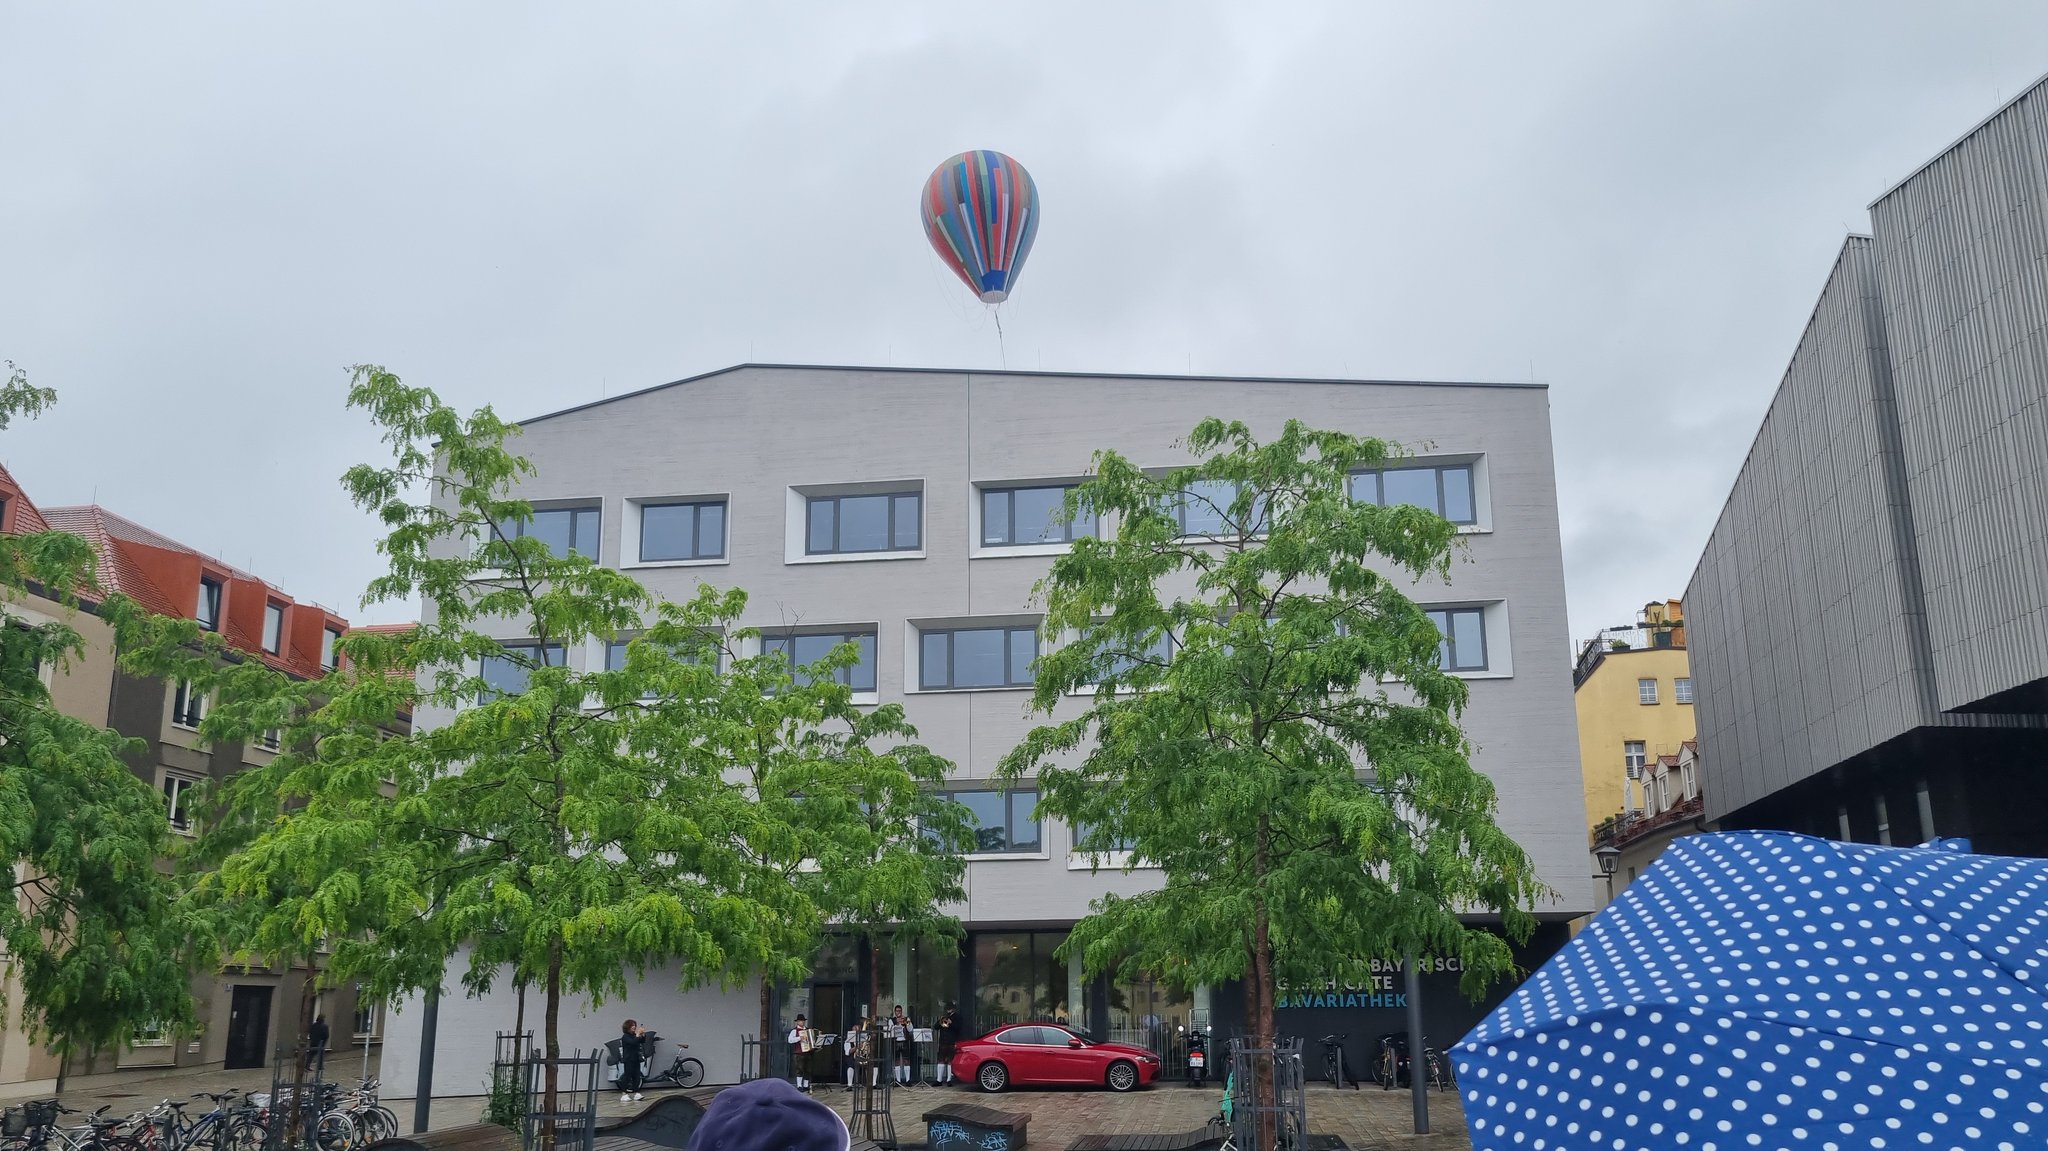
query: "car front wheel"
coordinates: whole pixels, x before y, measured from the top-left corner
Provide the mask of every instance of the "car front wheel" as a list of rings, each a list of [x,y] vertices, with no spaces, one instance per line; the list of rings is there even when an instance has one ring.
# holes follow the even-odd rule
[[[1002,1092],[1008,1085],[1009,1077],[1007,1070],[1002,1064],[994,1062],[985,1062],[978,1068],[976,1077],[979,1087],[984,1091],[992,1093]]]
[[[1120,1060],[1111,1064],[1106,1075],[1106,1083],[1110,1090],[1121,1093],[1133,1090],[1139,1084],[1139,1075],[1136,1067],[1128,1061]]]

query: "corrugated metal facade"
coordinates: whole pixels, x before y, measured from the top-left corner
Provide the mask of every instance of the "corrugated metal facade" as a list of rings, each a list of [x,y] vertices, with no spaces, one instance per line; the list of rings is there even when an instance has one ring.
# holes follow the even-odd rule
[[[1874,234],[1846,242],[1686,594],[1701,746],[1714,765],[1708,815],[1716,820],[1920,727],[1954,723],[1941,715],[2048,676],[2048,82],[2030,90],[1872,206]]]
[[[1939,703],[1943,709],[1967,709],[1986,697],[2048,675],[2048,86],[2036,86],[1871,207],[1899,403],[1899,420],[1916,520]]]

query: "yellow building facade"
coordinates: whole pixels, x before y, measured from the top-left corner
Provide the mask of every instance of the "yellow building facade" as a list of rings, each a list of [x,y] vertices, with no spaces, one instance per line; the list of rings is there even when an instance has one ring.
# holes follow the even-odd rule
[[[1588,835],[1603,822],[1626,811],[1643,811],[1643,782],[1660,756],[1678,756],[1684,743],[1696,735],[1681,601],[1647,604],[1635,627],[1611,629],[1583,647],[1573,674]]]

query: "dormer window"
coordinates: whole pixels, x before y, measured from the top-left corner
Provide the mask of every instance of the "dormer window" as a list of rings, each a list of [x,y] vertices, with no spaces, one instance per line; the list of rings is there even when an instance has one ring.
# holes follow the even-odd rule
[[[223,594],[223,584],[218,580],[208,577],[202,577],[199,586],[194,618],[202,628],[211,631],[218,631]]]

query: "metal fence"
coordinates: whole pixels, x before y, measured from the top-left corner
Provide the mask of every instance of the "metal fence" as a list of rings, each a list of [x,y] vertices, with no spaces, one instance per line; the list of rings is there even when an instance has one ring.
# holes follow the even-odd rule
[[[1239,1148],[1258,1147],[1257,1134],[1262,1127],[1277,1132],[1277,1146],[1284,1151],[1296,1151],[1306,1146],[1306,1100],[1300,1039],[1279,1039],[1274,1048],[1256,1048],[1246,1039],[1236,1038],[1229,1040],[1233,1140]],[[1257,1083],[1270,1075],[1274,1097],[1268,1106],[1257,1103]]]
[[[274,1050],[271,1086],[268,1094],[254,1101],[266,1110],[264,1151],[292,1151],[315,1146],[314,1129],[319,1117],[336,1097],[338,1088],[324,1077],[324,1058],[308,1059],[305,1047],[298,1045],[281,1045]],[[296,1126],[291,1122],[296,1099],[298,1120]]]
[[[603,1070],[600,1052],[585,1054],[579,1050],[555,1060],[536,1056],[526,1059],[526,1107],[522,1135],[525,1151],[549,1146],[559,1151],[592,1151],[596,1125],[596,1090]],[[556,1073],[555,1103],[550,1108],[546,1095],[546,1083],[550,1068]]]

